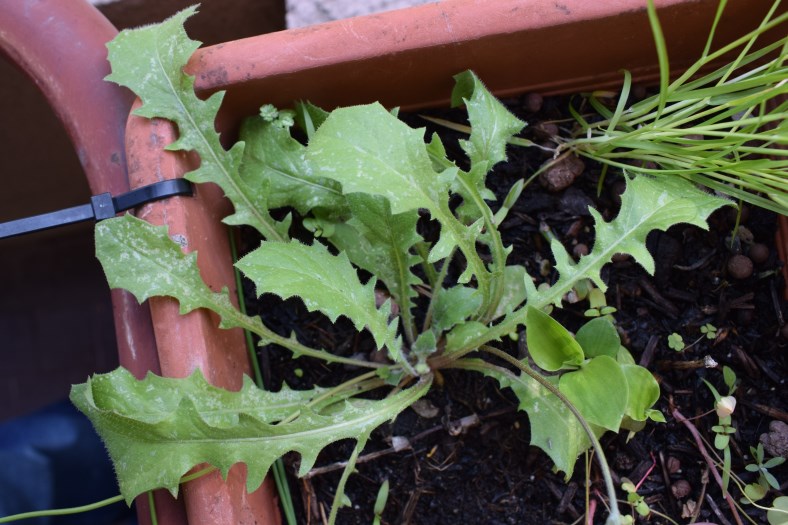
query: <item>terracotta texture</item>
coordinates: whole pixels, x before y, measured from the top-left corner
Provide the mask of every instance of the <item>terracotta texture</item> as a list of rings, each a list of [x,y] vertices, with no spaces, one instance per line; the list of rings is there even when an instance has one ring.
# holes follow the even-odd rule
[[[615,0],[607,1],[569,0],[558,2],[539,0],[454,0],[285,31],[221,44],[198,51],[187,69],[197,75],[196,88],[205,93],[227,88],[225,104],[230,116],[254,113],[263,102],[289,107],[294,100],[305,99],[327,107],[378,101],[385,105],[413,108],[446,104],[452,85],[452,76],[466,69],[474,69],[492,91],[501,96],[533,91],[544,94],[569,93],[621,84],[623,68],[631,71],[637,81],[648,82],[657,78],[656,54],[645,9],[646,0]],[[718,0],[656,0],[668,45],[672,68],[682,70],[700,55],[717,6]],[[728,2],[726,13],[717,30],[718,42],[729,41],[756,26],[766,12],[771,2]]]
[[[220,330],[218,316],[202,309],[180,316],[177,300],[157,296],[149,301],[152,315],[162,375],[169,377],[186,377],[199,368],[211,384],[231,390],[240,390],[243,374],[252,375],[243,333],[240,329]],[[207,284],[217,292],[227,285],[234,302],[236,298],[227,227],[220,222],[230,211],[218,187],[211,185],[197,185],[194,197],[177,197],[149,204],[140,209],[136,215],[154,224],[167,224],[171,237],[177,240],[187,252],[196,251],[202,275]],[[279,513],[270,480],[252,494],[247,494],[245,488],[245,465],[236,465],[231,469],[226,482],[215,472],[188,483],[182,491],[189,523],[193,525],[221,523],[246,524],[279,524]],[[176,138],[173,127],[167,122],[130,116],[126,133],[129,177],[132,188],[181,176],[195,167],[193,159],[180,152],[168,152],[161,149]]]
[[[93,7],[85,2],[65,2],[53,0],[0,2],[0,50],[29,75],[43,93],[68,132],[94,194],[103,192],[120,193],[128,190],[124,142],[124,126],[132,100],[130,93],[102,80],[109,72],[105,44],[117,34],[116,29]],[[148,370],[158,368],[147,305],[141,306],[126,292],[117,290],[112,292],[113,308],[121,363],[140,377]]]
[[[0,2],[0,50],[32,79],[42,92],[67,131],[86,175],[92,194],[107,192],[117,194],[128,191],[124,137],[125,124],[133,98],[129,92],[102,80],[110,72],[105,44],[118,33],[100,12],[86,2],[67,2],[55,0],[20,0],[11,2]],[[132,295],[122,290],[112,290],[112,301],[120,363],[141,379],[148,371],[160,372],[150,314],[149,305],[139,305]],[[158,508],[162,515],[172,516],[166,523],[185,523],[185,517],[177,504],[167,504],[163,499]],[[148,513],[140,512],[140,522],[149,523]],[[147,498],[143,496],[137,499],[140,506],[147,507]]]

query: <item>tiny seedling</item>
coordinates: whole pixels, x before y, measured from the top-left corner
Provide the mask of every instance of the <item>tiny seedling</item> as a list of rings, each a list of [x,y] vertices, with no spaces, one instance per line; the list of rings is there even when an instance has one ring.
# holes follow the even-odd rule
[[[387,478],[381,485],[379,489],[373,511],[374,511],[374,517],[372,525],[381,525],[381,521],[384,509],[388,500],[389,488],[389,482]]]
[[[590,285],[587,296],[589,303],[589,308],[583,313],[587,317],[593,318],[600,317],[605,317],[612,321],[613,321],[612,314],[616,312],[616,308],[607,305],[605,294],[601,290]]]
[[[682,336],[675,332],[670,334],[667,339],[669,348],[679,352],[687,350],[698,344],[698,343],[704,339],[713,340],[717,337],[717,329],[713,324],[707,323],[700,327],[701,336],[696,339],[695,341],[688,345],[685,344]]]
[[[780,490],[780,485],[774,475],[768,470],[783,464],[786,458],[776,457],[766,460],[765,461],[763,445],[759,443],[757,447],[750,447],[750,451],[754,462],[745,466],[745,469],[749,472],[756,473],[758,477],[756,482],[746,485],[744,490],[747,497],[741,501],[758,501],[765,497],[770,488],[776,490]]]
[[[638,494],[638,487],[627,478],[622,478],[621,488],[627,495],[627,500],[640,517],[647,517],[651,511],[643,496]],[[633,523],[635,519],[631,516],[626,516],[625,523]]]
[[[683,339],[681,335],[673,331],[667,338],[668,342],[668,346],[672,349],[678,352],[684,350],[685,346]]]
[[[712,340],[716,338],[717,334],[717,329],[713,324],[707,323],[699,328],[701,333],[705,335],[706,339]]]
[[[721,396],[716,388],[710,383],[704,379],[703,381],[713,394],[715,401],[715,409],[718,419],[718,424],[711,427],[711,429],[715,434],[714,447],[723,452],[723,464],[722,487],[723,491],[727,492],[731,474],[731,459],[730,440],[732,435],[737,431],[732,425],[732,415],[736,406],[736,398],[731,395],[735,389],[735,383],[736,379],[735,375],[731,369],[724,367],[729,371],[724,373],[724,380],[729,391],[727,396]]]

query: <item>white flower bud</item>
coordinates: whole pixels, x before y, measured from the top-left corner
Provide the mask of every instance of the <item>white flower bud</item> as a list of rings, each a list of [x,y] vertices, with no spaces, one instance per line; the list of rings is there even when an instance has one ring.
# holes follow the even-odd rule
[[[736,405],[736,398],[732,396],[726,396],[722,397],[716,402],[715,407],[717,415],[721,418],[729,416],[734,412]]]

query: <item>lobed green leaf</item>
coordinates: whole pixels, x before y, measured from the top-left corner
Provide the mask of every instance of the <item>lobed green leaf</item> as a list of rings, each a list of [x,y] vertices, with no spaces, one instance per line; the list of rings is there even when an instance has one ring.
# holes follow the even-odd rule
[[[263,185],[250,184],[238,175],[245,144],[238,142],[228,151],[223,150],[214,122],[225,92],[217,92],[205,100],[199,99],[194,92],[194,78],[184,73],[183,68],[200,43],[189,39],[183,27],[184,22],[197,11],[195,5],[178,13],[160,24],[120,32],[108,45],[112,73],[105,78],[132,90],[144,103],[134,114],[144,117],[168,119],[178,126],[179,138],[166,148],[170,150],[196,151],[200,157],[200,167],[185,176],[193,182],[213,182],[220,186],[235,208],[235,213],[224,219],[227,224],[236,225],[247,224],[256,228],[267,238],[277,240],[287,239],[288,221],[276,222],[268,212],[266,189]]]
[[[382,197],[358,193],[348,195],[347,199],[352,215],[347,222],[334,225],[334,232],[328,239],[333,245],[346,254],[351,262],[361,268],[370,272],[383,282],[403,314],[403,323],[410,325],[413,300],[417,294],[414,287],[422,282],[411,270],[421,259],[412,253],[414,246],[423,240],[416,230],[416,224],[419,218],[416,209],[393,215],[388,201]]]
[[[397,334],[397,320],[388,322],[392,314],[390,301],[386,301],[379,309],[376,305],[375,280],[362,284],[355,269],[345,253],[332,255],[325,246],[316,242],[310,246],[293,240],[288,243],[264,242],[261,246],[238,261],[235,265],[256,284],[258,296],[264,293],[274,293],[282,298],[299,297],[310,311],[319,311],[327,316],[334,322],[340,315],[349,318],[358,330],[367,328],[374,338],[378,348],[387,347],[395,360],[399,359],[401,341]]]
[[[218,468],[224,477],[232,465],[241,462],[248,466],[247,490],[251,492],[259,487],[272,463],[278,458],[291,451],[301,454],[300,476],[310,470],[319,452],[330,443],[349,438],[364,442],[372,430],[391,419],[422,396],[429,389],[430,381],[425,379],[415,386],[379,401],[360,400],[346,401],[342,409],[323,414],[319,409],[303,404],[320,392],[314,391],[300,393],[286,390],[276,393],[260,391],[248,379],[239,393],[210,386],[199,371],[184,379],[166,379],[150,375],[138,382],[125,370],[119,369],[108,374],[95,375],[85,383],[72,386],[71,400],[91,421],[107,447],[117,474],[122,495],[129,504],[139,493],[164,487],[176,497],[181,477],[197,464],[208,463]],[[298,417],[281,421],[295,413]]]

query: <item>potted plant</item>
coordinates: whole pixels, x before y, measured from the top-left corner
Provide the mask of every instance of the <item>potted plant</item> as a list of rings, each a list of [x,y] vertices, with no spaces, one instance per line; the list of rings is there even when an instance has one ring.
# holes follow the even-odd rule
[[[274,35],[230,43],[203,51],[193,58],[189,70],[196,75],[198,92],[205,94],[220,87],[232,86],[225,98],[220,122],[227,135],[231,134],[240,116],[253,113],[262,95],[267,102],[288,103],[294,98],[307,98],[325,105],[381,99],[388,103],[403,103],[412,107],[433,104],[441,99],[438,88],[446,85],[451,75],[438,79],[439,73],[429,74],[424,70],[404,71],[395,67],[396,61],[417,62],[451,51],[459,62],[441,61],[448,68],[463,64],[452,72],[474,66],[474,60],[478,60],[479,72],[484,76],[484,66],[491,57],[512,56],[507,46],[528,34],[525,27],[497,29],[491,34],[458,36],[457,27],[470,28],[471,24],[453,24],[454,16],[466,21],[474,18],[470,3],[457,2],[452,4],[441,4],[369,18],[375,24],[368,29],[358,20]],[[151,299],[160,362],[165,376],[187,377],[198,367],[211,383],[231,389],[239,389],[245,352],[240,331],[216,331],[218,318],[204,310],[196,310],[183,317],[178,316],[179,307],[172,299]],[[216,262],[201,260],[201,273],[209,285],[217,289],[232,282],[225,233],[218,220],[227,214],[221,195],[214,187],[198,186],[196,199],[179,199],[147,206],[140,214],[155,223],[168,223],[170,235],[188,251],[209,252]],[[303,46],[313,46],[312,51],[327,51],[321,32],[332,30],[364,40],[364,31],[380,32],[390,22],[394,42],[398,40],[394,28],[409,24],[414,20],[427,24],[445,38],[444,42],[425,44],[407,39],[394,51],[342,57],[315,68],[295,66],[279,54],[268,66],[272,68],[254,77],[250,71],[262,69],[257,53],[268,43],[271,49],[291,49],[291,45],[302,46],[295,54],[314,60]],[[166,124],[132,115],[126,131],[132,184],[144,184],[170,173],[176,175],[194,166],[193,160],[184,155],[163,151],[160,144],[169,143],[174,134]],[[510,77],[499,80],[494,76],[504,68],[493,68],[487,81],[496,90],[513,93],[531,87],[560,90],[580,87],[558,74],[539,83],[528,85]],[[561,14],[543,14],[535,23],[530,18],[526,26],[539,26],[571,13],[592,17],[591,25],[595,33],[602,30],[601,22],[613,13],[578,4],[560,7]],[[343,81],[361,71],[377,71],[384,66],[390,80],[401,74],[397,89],[387,89],[381,75],[363,75],[370,80],[351,96],[343,92]],[[215,480],[207,483],[209,488],[186,489],[190,520],[206,519],[205,500],[215,489]],[[501,7],[485,5],[485,12],[508,22],[519,19],[506,14],[518,7],[517,2],[502,2]],[[641,9],[611,17],[619,27],[639,20],[645,24],[645,12]],[[670,16],[671,12],[689,15],[693,11],[686,4],[676,3],[665,7],[662,16]],[[584,25],[558,24],[557,34],[571,30],[575,34]],[[317,94],[299,93],[299,86],[319,85],[321,89]],[[410,96],[404,87],[416,84],[423,94]],[[147,115],[178,119],[147,108]],[[177,50],[177,54],[189,54],[193,48],[187,45]],[[354,53],[357,48],[346,43],[339,48]],[[326,81],[314,84],[318,74],[327,75]],[[611,79],[602,73],[598,80],[604,83]],[[218,104],[218,99],[212,98],[207,106]],[[287,81],[287,95],[280,86]],[[594,71],[605,71],[604,67],[596,65]],[[458,37],[461,43],[454,45],[452,41]],[[201,169],[208,160],[203,155]],[[196,484],[206,483],[202,477]]]

